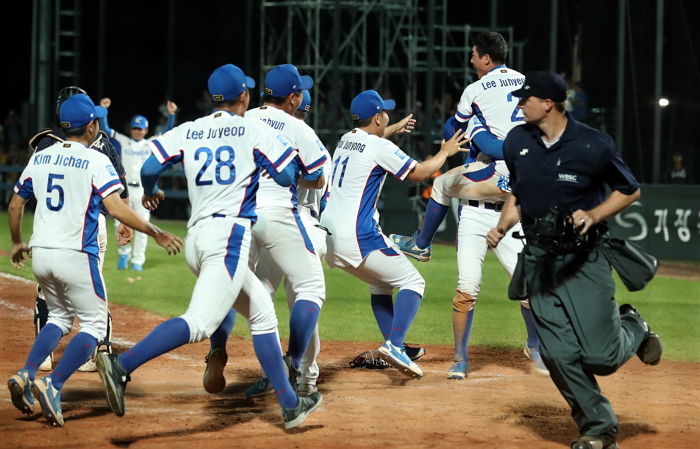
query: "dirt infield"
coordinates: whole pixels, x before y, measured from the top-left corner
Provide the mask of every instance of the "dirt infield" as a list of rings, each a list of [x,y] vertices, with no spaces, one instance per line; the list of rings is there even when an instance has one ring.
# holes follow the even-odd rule
[[[6,388],[0,388],[0,448],[41,448],[45,447],[90,448],[112,447],[137,448],[215,448],[224,447],[327,448],[454,447],[487,448],[565,448],[576,432],[565,403],[549,379],[529,372],[529,364],[519,351],[477,347],[472,350],[471,373],[466,381],[449,381],[444,377],[451,360],[451,347],[428,346],[428,354],[419,362],[427,374],[422,380],[408,380],[393,370],[371,371],[350,369],[346,362],[369,346],[364,343],[324,342],[320,360],[322,372],[319,386],[324,395],[324,404],[298,431],[286,434],[275,398],[245,399],[241,391],[257,377],[257,367],[249,340],[234,337],[229,343],[228,386],[222,395],[207,395],[200,384],[208,342],[190,345],[153,361],[135,373],[126,393],[126,415],[119,419],[108,410],[97,373],[76,373],[64,387],[63,406],[67,426],[61,430],[49,427],[39,413],[26,419],[12,406]],[[623,448],[700,448],[700,430],[696,421],[700,413],[700,392],[697,387],[700,364],[664,361],[657,367],[645,367],[635,358],[614,376],[600,379],[603,391],[613,402],[620,421],[620,439]],[[34,293],[33,284],[0,276],[0,373],[4,379],[20,368],[34,338],[30,322]],[[121,306],[112,306],[118,351],[141,338],[163,319],[159,316]]]

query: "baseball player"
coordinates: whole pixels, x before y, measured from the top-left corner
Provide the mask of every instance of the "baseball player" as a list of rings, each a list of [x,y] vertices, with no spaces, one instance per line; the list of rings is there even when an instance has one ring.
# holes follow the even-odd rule
[[[330,154],[324,149],[327,160],[322,166],[325,181],[322,189],[311,188],[299,186],[297,190],[299,216],[308,233],[319,259],[324,260],[326,249],[326,232],[320,225],[317,219],[325,206],[325,199],[329,178],[326,169],[330,161]],[[319,370],[316,359],[320,351],[320,342],[317,324],[299,365],[299,374],[297,382],[297,392],[301,395],[306,395],[317,391],[316,383],[319,376]],[[285,274],[265,247],[259,250],[258,261],[259,275],[263,269],[272,296]],[[245,390],[245,396],[254,397],[265,395],[273,392],[269,379],[264,372],[261,378],[253,385]],[[311,98],[308,90],[302,90],[302,102],[293,115],[304,122],[311,109]],[[288,305],[291,310],[295,302],[294,286],[286,277],[284,284],[287,296]],[[219,384],[223,388],[226,381],[222,379]],[[229,329],[223,334],[227,337],[231,333]]]
[[[426,211],[426,215],[421,233],[413,236],[391,235],[392,239],[404,253],[419,260],[428,261],[430,257],[432,238],[448,211],[452,196],[460,199],[462,204],[458,229],[458,286],[453,301],[453,324],[455,344],[454,362],[446,376],[451,379],[464,379],[468,371],[468,343],[473,322],[474,308],[480,289],[483,261],[488,247],[485,236],[498,221],[507,187],[508,171],[503,160],[503,140],[510,129],[524,122],[511,91],[523,84],[524,76],[518,72],[506,67],[507,45],[501,34],[491,32],[478,34],[472,49],[471,61],[480,79],[466,87],[459,102],[456,114],[445,126],[451,131],[451,121],[458,128],[466,127],[471,140],[471,150],[466,165],[455,168],[436,179]],[[541,374],[548,374],[539,352],[539,344],[529,303],[523,300],[521,308],[528,334],[524,352],[533,362],[534,369]],[[512,238],[512,234],[521,230],[519,225],[510,230],[511,234],[494,251],[499,261],[511,277],[517,261],[517,255],[523,248],[523,241]]]
[[[150,143],[152,152],[141,170],[141,181],[144,187],[144,206],[153,210],[165,196],[156,185],[159,174],[170,165],[182,162],[185,170],[192,212],[188,225],[186,255],[187,263],[198,278],[187,311],[181,316],[164,322],[131,349],[120,356],[98,353],[98,368],[105,387],[110,408],[120,417],[124,414],[124,392],[130,373],[151,359],[187,343],[200,341],[212,335],[232,307],[248,319],[256,355],[271,380],[282,408],[285,428],[292,428],[301,424],[323,401],[319,392],[300,399],[288,381],[277,331],[277,321],[269,294],[248,266],[248,256],[251,239],[251,225],[256,219],[255,198],[260,170],[264,170],[282,185],[291,186],[295,176],[294,167],[291,163],[296,157],[296,151],[259,121],[243,117],[250,99],[248,87],[255,87],[254,81],[231,63],[215,69],[207,83],[216,108],[212,114],[179,126]]]
[[[118,155],[105,133],[100,131],[90,147],[106,155],[114,167],[123,185],[120,195],[125,203],[129,205],[129,197],[125,171]],[[28,141],[33,154],[65,140],[64,128],[58,127],[45,129],[39,132]],[[46,323],[48,316],[48,307],[41,288],[37,285],[37,296],[35,302],[35,335],[37,335]],[[102,206],[98,220],[99,267],[101,272],[103,266],[105,253],[107,248],[106,209]],[[71,96],[77,94],[87,94],[84,90],[76,86],[69,86],[61,89],[58,94],[56,112],[57,117],[62,103]],[[121,224],[117,229],[117,240],[120,245],[128,243],[132,237],[132,230]],[[108,325],[105,342],[100,342],[100,350],[112,351],[110,340],[112,326],[111,315],[108,315]],[[39,371],[51,371],[53,367],[53,352],[40,364]],[[87,362],[80,367],[79,371],[96,372],[96,367],[93,356]]]
[[[307,225],[312,217],[310,209],[298,207],[297,177],[301,188],[321,191],[325,186],[324,165],[329,159],[329,154],[313,130],[305,123],[293,116],[303,100],[302,90],[311,88],[314,82],[310,76],[301,76],[296,67],[288,63],[274,68],[266,74],[262,107],[246,111],[246,117],[261,120],[268,128],[268,132],[279,133],[297,150],[298,156],[291,163],[296,172],[295,181],[291,187],[284,187],[264,176],[261,180],[256,200],[257,221],[252,231],[251,266],[270,294],[274,294],[280,279],[277,271],[268,263],[258,263],[258,253],[264,248],[290,284],[294,295],[290,313],[290,334],[288,352],[292,385],[296,388],[302,359],[314,332],[325,296],[325,284],[321,261],[310,233],[320,233],[321,229],[306,227],[301,214],[307,215]],[[204,388],[210,392],[220,392],[225,386],[224,376],[226,338],[230,333],[230,329],[224,329],[221,336],[213,340],[204,377]],[[248,395],[257,396],[256,392],[251,390]],[[259,389],[255,383],[253,390]]]
[[[358,94],[351,102],[351,112],[355,128],[341,137],[333,156],[332,174],[328,201],[320,223],[329,230],[327,260],[331,267],[338,267],[369,284],[373,310],[385,342],[377,349],[383,358],[406,375],[419,378],[424,374],[419,366],[405,354],[404,338],[420,306],[425,284],[423,278],[405,256],[392,248],[393,244],[381,231],[376,205],[387,173],[393,174],[399,180],[423,181],[444,164],[447,157],[456,154],[467,141],[460,132],[442,144],[440,151],[430,160],[419,163],[406,155],[400,148],[385,138],[397,132],[405,132],[411,116],[388,128],[388,112],[396,107],[394,100],[384,100],[375,90],[368,90]],[[393,289],[399,289],[395,301],[392,305]]]
[[[144,208],[140,201],[143,195],[143,189],[140,183],[140,170],[143,164],[150,154],[149,143],[152,138],[146,139],[149,129],[148,119],[141,115],[134,115],[130,122],[130,137],[120,133],[109,127],[108,116],[100,118],[100,125],[114,143],[115,148],[121,157],[122,162],[126,170],[126,180],[131,192],[130,206],[146,221],[150,221],[150,211]],[[145,255],[148,240],[145,234],[135,233],[134,238],[133,249],[131,244],[122,245],[118,250],[119,256],[117,268],[121,270],[126,269],[131,261],[131,268],[135,271],[143,271],[143,266],[146,260]],[[169,100],[166,105],[168,115],[163,133],[173,128],[178,105]],[[102,98],[99,104],[107,109],[111,106],[111,98]]]
[[[45,295],[49,311],[48,321],[35,340],[24,367],[7,381],[13,405],[25,414],[32,414],[35,400],[39,401],[43,414],[53,426],[64,426],[61,405],[61,390],[65,382],[93,353],[99,342],[104,340],[107,330],[107,294],[99,266],[98,221],[102,204],[112,216],[133,228],[150,235],[171,254],[177,253],[182,243],[178,238],[145,222],[119,198],[119,192],[124,189],[115,169],[107,157],[91,148],[99,133],[97,116],[106,112],[96,107],[86,94],[76,94],[67,99],[59,108],[60,121],[66,138],[33,155],[15,187],[15,192],[9,207],[9,220],[13,246],[11,256],[14,267],[23,268],[26,254],[32,253],[34,274]],[[38,366],[57,346],[61,338],[70,332],[75,316],[80,320],[80,331],[68,344],[57,367],[46,378],[35,379]],[[28,246],[22,241],[21,229],[24,207],[32,196],[37,200],[33,232]]]

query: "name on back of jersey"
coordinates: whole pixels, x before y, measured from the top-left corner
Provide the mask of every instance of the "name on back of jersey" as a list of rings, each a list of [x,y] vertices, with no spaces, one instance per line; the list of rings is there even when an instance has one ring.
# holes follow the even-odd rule
[[[213,139],[232,136],[233,137],[245,135],[245,126],[231,126],[229,127],[224,127],[195,130],[197,129],[187,129],[185,138],[192,140]]]
[[[518,87],[524,83],[524,78],[500,78],[498,79],[485,81],[480,83],[483,89],[486,90],[497,87]]]
[[[355,142],[346,140],[341,140],[338,145],[337,149],[346,149],[352,151],[357,151],[361,153],[364,151],[366,145],[362,143]]]
[[[33,165],[50,165],[68,167],[79,168],[84,170],[89,167],[89,160],[72,156],[67,157],[61,154],[53,155],[49,154],[39,153],[34,156],[33,161]],[[54,159],[53,156],[57,156]]]

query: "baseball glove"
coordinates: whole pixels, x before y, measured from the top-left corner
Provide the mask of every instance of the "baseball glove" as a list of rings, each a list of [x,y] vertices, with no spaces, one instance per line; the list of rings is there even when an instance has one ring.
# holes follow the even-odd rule
[[[378,353],[376,351],[368,350],[363,352],[349,362],[350,367],[355,368],[378,369],[384,369],[389,367],[389,365],[386,361],[379,357]]]

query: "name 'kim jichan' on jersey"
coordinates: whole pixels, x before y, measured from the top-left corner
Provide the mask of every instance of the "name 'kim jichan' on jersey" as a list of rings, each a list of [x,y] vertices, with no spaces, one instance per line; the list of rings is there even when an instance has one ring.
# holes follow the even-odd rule
[[[285,139],[270,132],[269,128],[257,120],[239,116],[226,111],[216,111],[210,115],[180,125],[161,136],[151,141],[152,152],[162,165],[183,162],[192,210],[188,227],[192,227],[199,220],[217,214],[254,220],[260,167],[272,173],[280,173],[296,156],[296,152]]]
[[[75,250],[98,256],[97,236],[98,232],[98,220],[102,199],[114,192],[121,192],[123,187],[115,169],[107,156],[78,142],[72,141],[56,142],[44,150],[33,154],[15,187],[15,192],[24,199],[35,197],[37,201],[32,234],[29,244],[30,248],[34,247]]]

